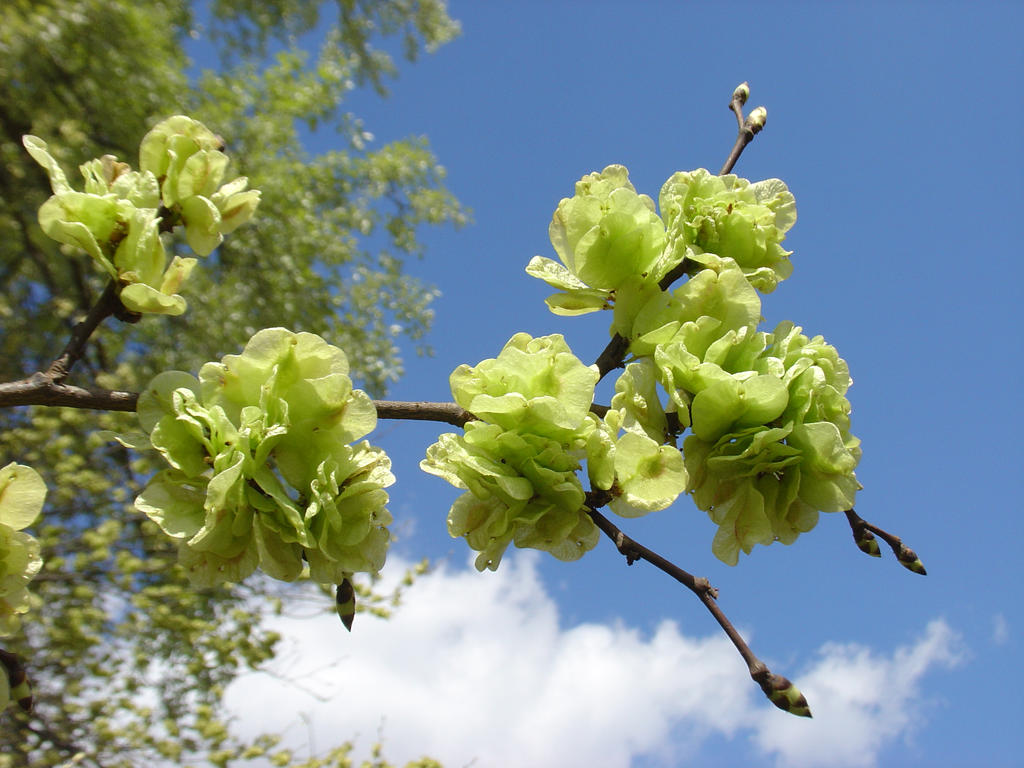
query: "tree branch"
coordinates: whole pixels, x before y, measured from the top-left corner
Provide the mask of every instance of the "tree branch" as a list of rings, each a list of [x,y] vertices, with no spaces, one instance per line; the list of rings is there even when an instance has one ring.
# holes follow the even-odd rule
[[[37,373],[25,379],[16,382],[0,383],[0,407],[32,405],[52,406],[111,411],[135,411],[138,394],[133,392],[90,389],[53,382],[45,373]]]
[[[468,421],[477,420],[475,416],[454,403],[432,402],[410,402],[375,400],[374,404],[379,419],[423,420],[445,422],[462,428]]]
[[[746,663],[751,677],[759,686],[772,703],[783,710],[799,716],[811,717],[811,712],[805,698],[787,678],[772,673],[769,669],[753,652],[717,604],[718,591],[704,577],[696,577],[626,535],[613,523],[596,509],[610,501],[611,495],[608,491],[592,491],[587,494],[587,502],[584,509],[598,527],[615,545],[619,552],[626,557],[627,565],[631,565],[638,560],[645,560],[675,579],[692,591],[709,611],[732,642]]]
[[[139,395],[135,392],[84,388],[54,382],[44,373],[38,373],[17,382],[0,383],[0,407],[37,405],[126,412],[135,412]],[[453,402],[415,402],[374,400],[379,419],[423,420],[441,422],[463,427],[467,422],[477,418]]]

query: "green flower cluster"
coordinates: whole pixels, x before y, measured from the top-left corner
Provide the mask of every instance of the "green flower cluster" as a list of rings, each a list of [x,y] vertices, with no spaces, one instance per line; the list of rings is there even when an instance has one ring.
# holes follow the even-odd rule
[[[562,264],[538,255],[527,265],[527,272],[561,291],[547,299],[548,307],[557,314],[573,315],[611,308],[616,290],[623,284],[640,276],[657,280],[674,265],[662,263],[667,233],[650,197],[638,194],[628,179],[628,172],[622,165],[611,165],[602,171],[585,176],[577,183],[574,197],[563,199],[558,205],[549,228],[550,240]]]
[[[575,560],[595,546],[600,533],[583,507],[587,498],[577,474],[585,458],[593,488],[610,492],[612,509],[623,516],[635,516],[668,506],[686,489],[686,470],[678,451],[653,439],[612,409],[603,419],[590,412],[598,371],[576,359],[561,335],[533,338],[523,333],[513,336],[496,359],[485,360],[475,367],[459,366],[450,377],[455,402],[481,420],[467,423],[464,435],[444,434],[429,450],[420,467],[467,491],[452,505],[447,522],[452,536],[465,536],[470,546],[481,553],[476,560],[477,569],[496,569],[508,544],[545,550],[562,560]]]
[[[816,524],[818,513],[850,509],[859,486],[854,471],[860,456],[859,441],[849,433],[849,403],[844,395],[851,382],[845,362],[819,337],[810,340],[791,324],[783,323],[772,333],[759,332],[762,293],[770,293],[792,270],[782,239],[796,220],[795,201],[783,183],[775,179],[752,183],[731,175],[715,176],[703,169],[674,175],[661,187],[659,218],[649,197],[636,194],[623,167],[611,165],[601,173],[588,175],[577,184],[575,197],[560,202],[550,229],[551,241],[562,263],[536,256],[526,270],[561,291],[547,300],[555,314],[573,314],[614,308],[611,332],[627,340],[633,360],[619,377],[610,409],[587,437],[588,467],[593,488],[613,491],[612,508],[620,514],[639,514],[671,504],[681,483],[719,527],[712,549],[723,561],[736,564],[740,549],[749,553],[755,543],[791,542]],[[688,279],[670,292],[658,285],[663,277],[685,261]],[[681,453],[673,446],[676,434],[690,428]],[[640,470],[632,474],[628,462],[639,462]]]
[[[316,335],[273,328],[256,333],[242,352],[202,366],[197,378],[182,372],[166,372],[156,376],[139,398],[138,415],[149,442],[171,466],[153,476],[136,501],[136,506],[179,543],[179,560],[197,585],[239,581],[259,567],[274,578],[290,581],[299,578],[308,562],[310,577],[317,582],[339,584],[352,572],[376,572],[383,566],[389,541],[386,487],[394,482],[387,454],[366,442],[349,445],[376,427],[376,410],[367,393],[353,389],[345,354]]]
[[[246,189],[248,180],[243,176],[223,184],[228,158],[219,149],[223,141],[200,123],[185,116],[174,116],[159,123],[144,138],[140,147],[140,172],[109,154],[79,166],[84,179],[84,191],[74,190],[44,141],[34,136],[23,136],[23,144],[34,159],[47,171],[54,194],[40,207],[38,219],[43,232],[55,241],[83,249],[119,285],[121,302],[131,312],[178,315],[186,310],[186,302],[177,292],[195,266],[196,259],[174,256],[169,265],[159,231],[183,222],[188,245],[202,257],[212,252],[227,234],[251,218],[259,202],[260,192]]]
[[[698,355],[679,342],[658,349],[654,355],[664,379],[676,384],[675,400],[686,399],[692,432],[682,445],[694,500],[719,527],[711,549],[721,560],[735,565],[740,549],[749,554],[754,544],[789,543],[816,525],[819,512],[837,512],[852,508],[859,485],[854,472],[860,457],[859,440],[849,433],[849,404],[845,394],[851,382],[846,364],[820,336],[809,339],[790,323],[781,323],[772,334],[745,330],[728,332]]]
[[[753,287],[767,294],[792,271],[787,252],[779,245],[796,219],[794,198],[783,183],[775,178],[755,183],[731,175],[714,176],[704,169],[674,175],[664,184],[659,197],[660,217],[651,198],[636,192],[623,165],[610,165],[601,172],[586,175],[576,184],[575,195],[558,203],[548,234],[561,263],[536,255],[527,266],[527,272],[560,291],[547,299],[548,307],[556,314],[573,315],[617,307],[616,324],[627,322],[618,309],[623,293],[647,295],[670,270],[687,260],[698,266],[721,269],[720,260],[728,259],[739,268]]]
[[[704,168],[689,172],[677,172],[664,183],[659,198],[659,205],[669,233],[669,248],[675,251],[683,250],[687,258],[709,267],[717,257],[732,259],[743,271],[753,286],[763,293],[771,293],[780,281],[791,275],[793,269],[781,242],[796,220],[795,199],[781,180],[771,179],[753,183],[731,174],[716,177]]]
[[[449,378],[455,402],[481,420],[466,423],[464,434],[445,433],[428,450],[420,468],[468,491],[451,506],[447,524],[452,537],[464,536],[472,549],[477,550],[476,568],[496,570],[508,544],[545,550],[562,560],[576,560],[595,546],[600,533],[584,510],[585,494],[576,473],[580,469],[587,432],[593,428],[588,415],[599,373],[576,359],[561,335],[533,338],[523,332],[511,338],[497,358],[485,360],[475,367],[461,365]]]
[[[19,616],[29,610],[29,597],[27,585],[41,569],[40,545],[36,539],[22,530],[36,520],[42,508],[46,493],[45,485],[37,472],[30,467],[11,462],[0,470],[0,637],[10,636],[20,627]],[[0,695],[0,710],[5,706],[5,699]]]
[[[688,491],[719,527],[712,547],[717,557],[736,564],[740,548],[748,554],[755,543],[790,542],[816,525],[819,511],[832,512],[851,508],[859,485],[853,472],[860,457],[859,442],[849,433],[849,403],[844,396],[851,382],[846,364],[820,336],[810,341],[791,324],[783,323],[772,334],[756,331],[761,302],[734,260],[722,258],[675,290],[648,297],[633,317],[630,349],[642,359],[627,367],[627,375],[643,370],[647,380],[655,379],[668,395],[667,412],[674,414],[678,427],[692,429],[682,447],[690,478]],[[635,420],[655,439],[664,427],[662,421],[636,415]],[[643,399],[647,412],[658,395],[649,383]],[[611,402],[631,405],[636,412],[638,398]]]

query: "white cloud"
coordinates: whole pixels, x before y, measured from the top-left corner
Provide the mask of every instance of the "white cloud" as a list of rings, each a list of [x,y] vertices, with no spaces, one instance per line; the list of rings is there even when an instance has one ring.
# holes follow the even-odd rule
[[[899,737],[909,735],[923,720],[920,681],[933,666],[952,667],[962,662],[964,655],[959,637],[943,620],[934,620],[927,625],[923,636],[912,645],[898,648],[890,654],[881,654],[856,644],[828,644],[821,649],[819,659],[798,680],[798,685],[812,703],[814,721],[799,721],[793,718],[780,721],[759,715],[755,738],[761,748],[778,755],[778,764],[791,767],[828,765],[857,767],[874,765],[881,749]]]
[[[649,638],[621,624],[561,627],[557,605],[538,578],[535,554],[512,555],[496,575],[442,568],[418,580],[390,621],[359,614],[352,635],[343,632],[332,614],[301,620],[278,618],[271,622],[288,640],[275,677],[253,673],[232,684],[227,700],[243,734],[286,729],[292,747],[322,749],[358,734],[361,753],[382,732],[387,759],[399,764],[427,753],[451,768],[473,764],[476,768],[605,766],[624,768],[642,754],[655,763],[675,764],[698,752],[710,734],[745,739],[736,748],[746,753],[753,745],[786,765],[819,764],[827,744],[830,765],[871,765],[880,747],[905,733],[917,720],[915,700],[920,679],[933,665],[956,663],[956,636],[943,622],[932,622],[919,642],[886,656],[853,646],[828,645],[806,675],[793,678],[812,701],[814,721],[788,717],[767,706],[725,636],[684,637],[674,622],[664,621]]]
[[[1004,614],[998,613],[993,616],[993,631],[992,640],[995,645],[1004,645],[1010,640],[1010,633],[1009,624]]]

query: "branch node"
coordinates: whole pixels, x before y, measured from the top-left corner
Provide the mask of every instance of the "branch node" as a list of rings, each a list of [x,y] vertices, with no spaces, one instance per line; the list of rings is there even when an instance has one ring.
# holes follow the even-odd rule
[[[699,592],[706,595],[712,599],[717,600],[719,593],[718,589],[713,587],[706,577],[699,577],[695,579],[695,586]]]

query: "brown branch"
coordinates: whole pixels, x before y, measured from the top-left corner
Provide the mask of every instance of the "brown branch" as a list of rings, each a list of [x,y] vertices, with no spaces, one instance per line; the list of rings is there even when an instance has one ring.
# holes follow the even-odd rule
[[[42,373],[37,373],[21,381],[0,383],[0,407],[37,405],[111,411],[135,411],[138,394],[133,392],[89,389],[55,382]]]
[[[123,307],[118,296],[117,284],[110,280],[100,297],[84,319],[74,327],[70,340],[57,358],[43,375],[53,383],[59,384],[66,379],[74,365],[84,354],[86,344],[90,336],[106,318],[112,315],[123,313]]]
[[[583,508],[598,527],[614,544],[630,566],[638,560],[645,560],[687,587],[698,597],[732,642],[747,665],[750,676],[776,706],[795,715],[812,717],[806,700],[796,687],[786,678],[772,673],[769,669],[753,652],[717,604],[718,591],[703,577],[696,577],[626,535],[613,523],[596,509],[611,500],[610,492],[591,492],[587,494],[587,503]]]
[[[410,402],[375,400],[374,405],[377,410],[378,418],[385,419],[417,420],[436,421],[451,424],[462,428],[467,422],[477,419],[474,415],[454,403],[432,402]]]
[[[595,363],[599,371],[599,380],[604,378],[611,370],[621,367],[629,348],[629,340],[617,333],[616,333],[597,359]]]
[[[0,407],[35,405],[127,412],[136,411],[138,393],[127,391],[88,389],[54,382],[42,373],[37,373],[21,381],[0,383]],[[374,404],[380,419],[423,420],[441,422],[461,427],[476,417],[456,404],[443,402],[411,402],[376,400]]]
[[[119,299],[117,282],[110,281],[99,298],[87,314],[73,329],[69,340],[60,354],[49,366],[45,372],[38,372],[20,381],[0,383],[0,407],[31,405],[60,406],[87,409],[115,411],[134,411],[137,399],[137,393],[82,388],[64,383],[74,366],[83,356],[90,337],[107,317],[114,316],[125,322],[136,322],[141,316],[126,309]]]
[[[903,544],[900,538],[885,531],[864,520],[851,508],[845,512],[848,521],[856,544],[860,550],[874,557],[880,557],[879,549],[875,536],[882,538],[890,547],[901,564],[909,570],[920,575],[927,575],[925,568],[917,554],[911,549]]]

